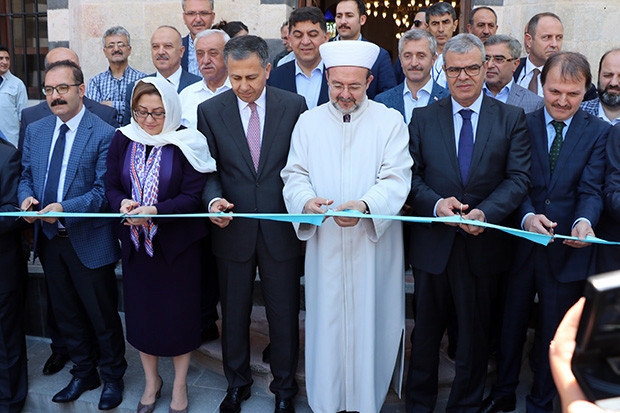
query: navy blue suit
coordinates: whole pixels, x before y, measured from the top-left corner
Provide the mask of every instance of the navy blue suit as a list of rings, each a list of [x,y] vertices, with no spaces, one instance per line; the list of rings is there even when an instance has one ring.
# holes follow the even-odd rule
[[[606,147],[606,169],[604,191],[604,211],[595,232],[598,237],[612,241],[620,241],[620,126],[616,125],[610,129]],[[596,274],[620,269],[620,246],[602,245],[596,245]]]
[[[21,151],[23,143],[26,127],[30,124],[38,120],[51,115],[52,113],[47,102],[48,101],[43,101],[34,106],[26,108],[22,110],[18,147]],[[95,101],[84,96],[83,99],[83,103],[87,110],[91,112],[116,129],[119,125],[117,119],[117,110],[114,108]]]
[[[523,346],[535,293],[538,293],[540,307],[533,356],[535,372],[533,385],[527,400],[527,412],[551,412],[555,389],[549,367],[548,346],[564,314],[582,294],[585,279],[592,274],[593,246],[578,249],[565,245],[559,239],[545,247],[525,240],[518,240],[516,244],[515,261],[507,281],[502,330],[498,352],[498,377],[492,393],[493,398],[514,394],[518,382]],[[543,108],[527,115],[528,128],[532,144],[532,186],[528,195],[518,208],[517,216],[520,223],[527,213],[543,214],[558,225],[553,229],[556,234],[570,235],[575,220],[582,217],[588,219],[594,228],[599,220],[603,207],[602,191],[605,168],[605,147],[609,125],[580,109],[574,115],[566,133],[554,172],[550,174],[548,140]]]
[[[180,79],[179,85],[177,89],[177,93],[179,93],[186,87],[203,79],[199,76],[197,76],[190,73],[183,69]],[[135,82],[128,84],[127,87],[125,97],[125,111],[123,117],[124,122],[126,122],[125,125],[130,123],[131,117],[131,101],[134,85],[135,87]],[[147,75],[147,77],[152,77],[156,76],[156,72],[151,74]]]
[[[291,61],[273,69],[267,82],[268,85],[294,93],[298,93],[297,90],[295,76],[295,61]],[[328,90],[327,79],[324,74],[322,78],[321,88],[316,106],[320,105],[329,101],[329,94]]]
[[[377,95],[374,100],[377,102],[382,103],[386,106],[398,110],[403,116],[406,119],[403,95],[405,82],[402,82],[395,87]],[[433,82],[433,86],[428,104],[429,105],[441,99],[450,95],[449,90],[442,87],[435,82]]]
[[[185,49],[185,51],[182,57],[181,62],[181,66],[183,70],[187,72],[188,70],[188,63],[190,34],[189,34],[184,37],[182,37],[182,45]]]

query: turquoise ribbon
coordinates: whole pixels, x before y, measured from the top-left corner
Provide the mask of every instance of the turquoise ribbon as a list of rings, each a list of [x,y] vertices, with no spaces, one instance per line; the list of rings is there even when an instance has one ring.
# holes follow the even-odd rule
[[[328,210],[325,214],[295,214],[273,213],[205,213],[183,214],[129,215],[118,213],[81,213],[49,212],[43,215],[47,217],[64,218],[104,218],[125,219],[129,217],[134,218],[212,218],[226,216],[230,216],[234,218],[261,219],[284,222],[310,224],[320,226],[326,217],[338,217],[391,220],[415,223],[447,223],[471,225],[494,229],[528,240],[541,245],[548,245],[554,238],[566,240],[571,240],[606,245],[620,245],[620,242],[607,241],[596,237],[588,236],[584,240],[577,237],[561,235],[550,236],[475,220],[467,220],[458,215],[447,217],[425,217],[364,214],[358,211],[351,210],[341,211]],[[41,219],[42,215],[34,211],[17,211],[13,212],[0,212],[0,216],[15,217],[36,217]]]

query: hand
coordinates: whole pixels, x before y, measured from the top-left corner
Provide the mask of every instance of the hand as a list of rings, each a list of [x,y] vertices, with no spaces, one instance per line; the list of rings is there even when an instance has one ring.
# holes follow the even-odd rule
[[[585,239],[587,235],[594,236],[594,232],[587,220],[583,219],[577,222],[574,226],[571,232],[571,236],[576,237],[580,239]],[[570,246],[574,248],[581,248],[586,247],[591,245],[591,243],[579,241],[571,240],[564,240],[563,243]]]
[[[437,217],[442,217],[460,215],[469,208],[468,204],[463,204],[453,196],[448,198],[444,198],[437,202],[436,209],[436,213]],[[459,224],[453,223],[446,223],[446,225],[452,226],[456,226]]]
[[[129,226],[133,225],[137,225],[137,226],[145,224],[150,218],[130,218],[131,215],[138,215],[142,214],[149,215],[156,215],[158,212],[156,206],[140,206],[133,209],[127,213],[126,219],[123,224]]]
[[[212,203],[211,208],[209,212],[212,213],[226,212],[232,209],[235,205],[222,198]],[[229,215],[230,216],[215,217],[211,217],[210,220],[216,225],[221,228],[225,228],[230,222],[233,218]]]
[[[135,208],[139,207],[139,203],[138,202],[131,199],[124,199],[121,201],[120,210],[119,208],[120,213],[124,214],[128,214],[130,212]]]
[[[487,221],[484,212],[478,209],[474,209],[467,214],[462,216],[463,219],[468,220],[474,220],[483,222]],[[476,236],[484,232],[485,228],[481,226],[472,225],[464,224],[460,224],[459,227],[469,234]]]
[[[63,212],[64,210],[61,204],[57,202],[49,204],[45,207],[45,208],[39,211],[38,210],[38,214],[44,214],[48,212]],[[58,218],[54,217],[47,217],[47,218],[42,216],[40,219],[45,222],[51,224],[55,223],[56,222]]]
[[[549,346],[549,354],[551,371],[562,403],[562,411],[570,413],[600,413],[605,411],[594,404],[589,402],[586,398],[577,381],[571,369],[571,362],[576,345],[575,341],[579,324],[585,301],[585,298],[581,298],[565,315],[557,329],[554,337]]]
[[[557,225],[557,223],[550,220],[543,214],[535,214],[537,215],[530,214],[526,218],[523,224],[524,229],[529,232],[537,233],[552,236],[554,235],[554,229]]]
[[[316,197],[307,201],[303,209],[303,213],[308,214],[324,214],[326,211],[321,207],[326,206],[330,206],[335,201],[324,198]]]
[[[365,213],[367,208],[365,202],[358,200],[354,200],[352,201],[348,201],[342,204],[335,209],[336,211],[351,210],[356,210]],[[355,226],[359,222],[359,218],[347,217],[338,217],[334,216],[333,218],[337,225],[341,227],[350,227]]]
[[[39,201],[33,197],[31,196],[30,196],[23,200],[20,210],[25,211],[32,211],[34,205],[38,205]],[[24,220],[29,223],[33,223],[34,221],[38,219],[39,218],[33,217],[23,217]]]

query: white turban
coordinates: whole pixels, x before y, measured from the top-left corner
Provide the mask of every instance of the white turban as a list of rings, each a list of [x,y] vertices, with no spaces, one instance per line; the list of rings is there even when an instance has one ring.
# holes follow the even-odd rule
[[[338,66],[354,66],[366,68],[370,70],[377,59],[380,49],[378,46],[371,42],[359,40],[341,40],[324,43],[320,45],[320,53],[324,64],[326,68]]]

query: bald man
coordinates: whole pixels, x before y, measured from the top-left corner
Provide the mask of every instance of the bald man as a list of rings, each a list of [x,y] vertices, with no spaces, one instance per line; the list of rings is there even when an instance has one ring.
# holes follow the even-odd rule
[[[29,124],[52,114],[47,102],[45,100],[37,105],[22,110],[22,114],[20,127],[18,147],[21,151],[26,128]],[[119,126],[117,119],[118,111],[113,108],[90,99],[84,96],[83,103],[86,108],[104,121],[115,128]],[[51,63],[66,60],[74,62],[79,66],[79,59],[76,53],[70,49],[62,47],[58,47],[49,51],[45,58],[45,65],[46,69]]]

